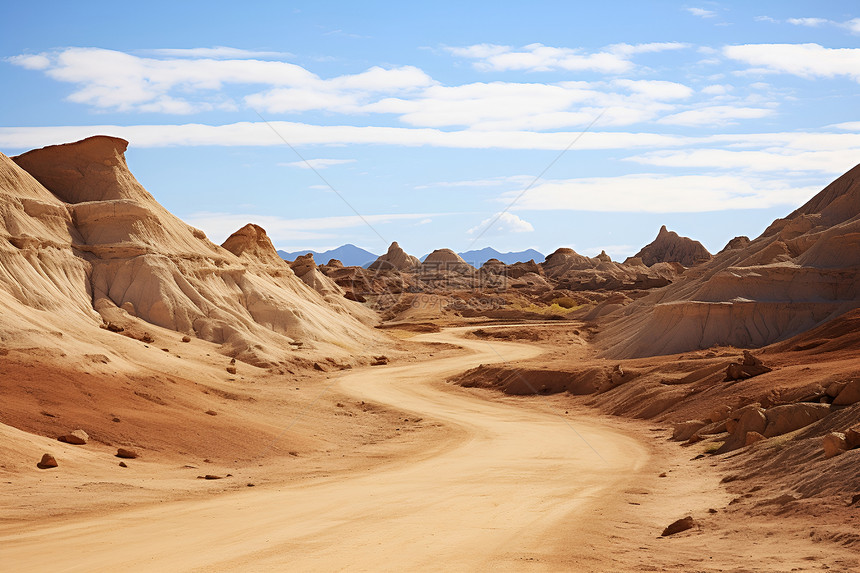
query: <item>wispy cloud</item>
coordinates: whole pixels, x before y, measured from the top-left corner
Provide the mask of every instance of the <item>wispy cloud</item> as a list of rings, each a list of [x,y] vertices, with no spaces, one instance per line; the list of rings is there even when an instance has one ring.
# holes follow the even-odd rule
[[[656,174],[635,174],[617,177],[587,178],[551,181],[536,186],[524,194],[517,204],[517,210],[565,210],[611,212],[642,212],[655,213],[698,212],[766,208],[781,205],[795,206],[804,202],[820,190],[819,186],[798,186],[794,181],[783,179],[770,179],[721,174],[676,176]],[[514,194],[504,194],[499,201],[510,201]]]
[[[285,163],[281,163],[278,165],[294,167],[304,169],[324,169],[333,166],[357,162],[355,159],[334,159],[318,158],[316,159],[308,159],[304,161],[300,161]]]
[[[817,28],[828,26],[844,29],[854,34],[860,34],[860,17],[845,21],[839,21],[816,17],[793,17],[785,20],[785,22],[792,25]],[[764,21],[777,24],[782,22],[780,20],[769,16],[758,16],[754,18],[757,21]]]
[[[700,168],[767,173],[813,172],[832,174],[840,174],[856,162],[860,154],[860,148],[800,151],[787,148],[756,150],[705,149],[658,151],[626,158],[626,160],[646,165],[665,167],[692,168]]]
[[[727,46],[722,50],[726,57],[743,62],[754,67],[747,71],[763,73],[785,73],[807,78],[823,77],[828,78],[847,77],[860,83],[860,48],[827,48],[815,43],[804,44],[752,44]]]
[[[138,125],[126,126],[108,125],[33,127],[0,127],[0,149],[29,149],[65,142],[71,142],[99,134],[116,136],[133,142],[136,147],[203,146],[278,146],[285,144],[273,131],[272,127],[293,145],[360,144],[377,144],[442,147],[464,149],[530,149],[563,150],[579,132],[563,131],[542,133],[518,130],[463,130],[443,131],[437,129],[339,125],[317,125],[293,122],[271,121],[268,125],[260,122],[244,122],[221,125],[187,124]],[[633,149],[641,147],[661,148],[687,144],[692,139],[684,136],[619,131],[609,132],[590,132],[577,142],[577,149]]]
[[[425,189],[438,187],[449,188],[453,187],[457,188],[464,187],[495,187],[508,185],[512,184],[525,185],[533,181],[534,176],[524,175],[514,175],[512,176],[502,176],[485,179],[478,179],[455,181],[445,181],[416,186],[415,189]]]
[[[713,11],[697,7],[689,7],[684,9],[689,13],[695,16],[702,18],[712,18],[716,16],[716,13]]]
[[[623,73],[634,68],[631,57],[636,54],[686,48],[687,44],[675,42],[635,44],[618,44],[610,46],[599,52],[588,53],[580,49],[548,46],[536,43],[517,48],[509,46],[492,44],[481,44],[459,47],[444,48],[454,56],[474,60],[474,68],[484,71],[509,71],[516,70],[538,72],[545,72],[555,70],[578,71],[590,71],[609,74]]]
[[[822,18],[804,17],[806,18],[791,18],[787,19],[788,23],[795,25],[811,27],[819,27],[829,22],[829,20]]]
[[[736,123],[743,119],[758,119],[774,114],[774,109],[724,105],[706,106],[681,112],[663,117],[657,122],[662,124],[693,126],[722,126]]]

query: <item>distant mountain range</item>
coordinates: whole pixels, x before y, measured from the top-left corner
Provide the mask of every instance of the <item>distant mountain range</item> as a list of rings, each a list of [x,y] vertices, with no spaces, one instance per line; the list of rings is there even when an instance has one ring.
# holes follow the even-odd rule
[[[526,262],[533,259],[538,263],[543,262],[546,256],[532,248],[524,251],[502,253],[490,247],[487,247],[482,249],[463,252],[457,254],[473,267],[480,268],[487,261],[494,258],[506,264],[511,264],[519,262]],[[419,258],[423,262],[429,254],[427,254]]]
[[[494,258],[506,264],[511,264],[519,262],[526,262],[533,259],[538,263],[545,261],[545,255],[533,249],[528,249],[523,251],[502,253],[492,248],[488,247],[478,250],[474,250],[458,253],[466,262],[477,268],[484,264],[486,261]]]
[[[288,261],[293,261],[298,257],[312,252],[314,260],[317,264],[326,264],[329,260],[334,259],[340,260],[346,266],[367,266],[376,260],[380,256],[351,244],[347,244],[337,248],[323,252],[318,252],[310,250],[305,250],[293,252],[288,252],[280,250],[277,251],[278,255],[282,258]]]
[[[325,264],[331,259],[338,259],[346,266],[359,266],[366,267],[378,258],[377,255],[351,244],[347,244],[335,249],[323,252],[319,252],[308,250],[289,252],[278,250],[278,254],[285,260],[292,261],[298,257],[308,253],[312,253],[317,264]],[[477,268],[481,266],[488,260],[495,258],[506,264],[512,264],[518,262],[525,262],[533,259],[539,263],[544,261],[545,255],[533,249],[516,252],[502,253],[492,248],[488,247],[478,250],[474,250],[458,253],[466,262]],[[429,254],[419,258],[422,262]]]

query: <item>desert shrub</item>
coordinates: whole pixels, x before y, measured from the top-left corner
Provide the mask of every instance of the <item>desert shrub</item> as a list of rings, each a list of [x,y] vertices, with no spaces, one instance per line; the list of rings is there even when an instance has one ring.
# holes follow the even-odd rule
[[[581,305],[571,297],[564,296],[553,299],[551,302],[552,305],[557,305],[562,308],[567,309],[572,309]]]

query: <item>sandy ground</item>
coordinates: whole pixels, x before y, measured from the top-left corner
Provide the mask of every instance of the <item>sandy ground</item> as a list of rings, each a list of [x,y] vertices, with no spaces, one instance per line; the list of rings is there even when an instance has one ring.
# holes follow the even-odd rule
[[[458,343],[470,352],[398,366],[368,368],[340,373],[331,378],[331,391],[361,401],[392,406],[404,412],[404,425],[388,445],[386,462],[380,464],[324,458],[315,460],[312,477],[277,480],[278,466],[268,467],[269,483],[206,495],[141,500],[132,480],[125,495],[130,507],[40,519],[36,516],[0,522],[0,566],[8,571],[236,571],[523,570],[630,571],[767,571],[820,570],[835,558],[809,543],[797,542],[797,530],[791,530],[793,545],[786,547],[784,531],[773,532],[766,523],[733,524],[730,528],[717,517],[708,518],[708,508],[724,508],[732,497],[718,486],[719,475],[689,462],[690,452],[654,439],[666,431],[644,423],[597,416],[593,411],[572,408],[561,397],[516,398],[446,385],[444,378],[479,364],[528,359],[542,351],[530,344],[462,339],[462,328],[418,336],[416,340]],[[659,538],[663,526],[691,513],[705,525],[671,538]],[[408,431],[415,422],[440,424],[446,431]],[[44,481],[53,495],[63,496],[62,480]],[[157,478],[144,472],[138,485]]]

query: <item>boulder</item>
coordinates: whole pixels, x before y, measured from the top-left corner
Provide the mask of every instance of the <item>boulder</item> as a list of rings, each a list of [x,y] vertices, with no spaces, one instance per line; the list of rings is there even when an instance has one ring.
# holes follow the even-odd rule
[[[696,435],[711,435],[720,433],[727,432],[727,425],[728,419],[724,419],[719,421],[711,423],[699,429],[696,433]]]
[[[825,391],[826,395],[834,399],[848,383],[848,381],[836,381],[828,384]]]
[[[687,517],[677,520],[664,529],[661,535],[663,537],[669,536],[691,529],[697,524],[691,516],[687,516]]]
[[[43,469],[55,468],[59,466],[56,460],[52,454],[44,453],[40,461],[37,465],[38,468]]]
[[[736,413],[739,417],[731,419],[735,424],[727,424],[727,429],[732,433],[724,444],[715,452],[719,454],[737,449],[746,445],[746,437],[748,432],[755,432],[764,434],[767,423],[765,412],[757,403],[740,409]]]
[[[822,445],[824,452],[824,458],[830,458],[841,454],[848,450],[845,434],[838,432],[831,432],[822,439]]]
[[[860,402],[860,379],[856,379],[849,382],[839,391],[838,395],[834,398],[833,403],[835,405],[851,405]]]
[[[847,449],[854,449],[860,447],[860,425],[857,425],[845,431],[845,437]]]
[[[701,429],[705,427],[706,423],[700,420],[691,420],[686,422],[676,423],[674,426],[673,434],[671,439],[677,441],[684,441],[688,440]]]
[[[745,440],[745,446],[748,446],[760,441],[767,439],[764,435],[754,431],[750,431],[752,432],[747,432]]]
[[[136,451],[124,448],[118,448],[116,455],[116,457],[127,459],[135,459],[138,457],[138,453]]]
[[[764,433],[764,437],[773,437],[797,430],[824,418],[831,412],[828,404],[796,403],[772,407],[765,412],[767,423]]]
[[[756,376],[771,371],[772,369],[764,365],[761,360],[751,354],[748,350],[744,350],[744,354],[742,362],[729,364],[726,370],[726,381],[739,380]]]
[[[63,435],[58,438],[59,441],[75,445],[83,445],[87,443],[89,438],[88,434],[81,429],[76,429],[69,433],[70,434]]]

